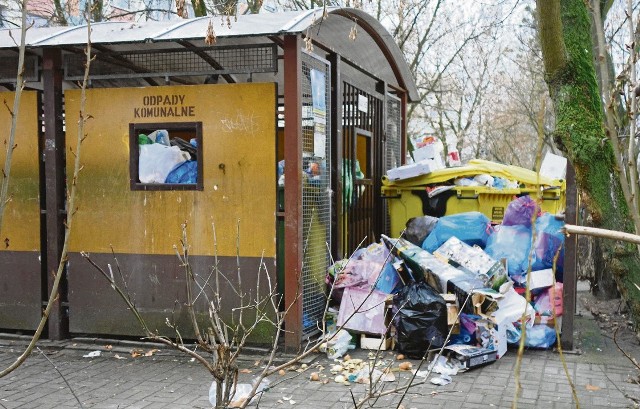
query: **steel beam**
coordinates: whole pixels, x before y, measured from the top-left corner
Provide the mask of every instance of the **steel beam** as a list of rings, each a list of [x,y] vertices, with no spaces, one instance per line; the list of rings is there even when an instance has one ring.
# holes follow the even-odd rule
[[[49,294],[52,288],[62,251],[64,236],[65,202],[65,136],[63,130],[63,109],[62,105],[63,97],[62,84],[63,74],[61,49],[45,48],[43,52],[43,85],[44,119],[44,147],[43,151],[44,169],[46,236],[46,249],[43,249],[44,257],[43,281],[47,284]],[[47,331],[49,339],[59,340],[68,337],[68,315],[62,305],[67,299],[66,277],[62,278],[59,295],[55,300],[49,316]],[[43,303],[48,298],[47,294],[43,294]]]

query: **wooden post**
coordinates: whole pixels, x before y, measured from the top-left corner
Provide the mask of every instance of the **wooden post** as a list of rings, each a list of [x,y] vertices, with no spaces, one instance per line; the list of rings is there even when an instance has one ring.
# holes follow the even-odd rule
[[[561,334],[561,344],[563,349],[568,350],[573,350],[574,338],[573,334],[574,326],[574,318],[576,310],[577,274],[577,236],[573,235],[565,238],[565,247],[563,281],[563,310]],[[577,189],[575,177],[575,170],[569,162],[567,170],[566,198],[565,223],[570,224],[576,224],[577,220]]]

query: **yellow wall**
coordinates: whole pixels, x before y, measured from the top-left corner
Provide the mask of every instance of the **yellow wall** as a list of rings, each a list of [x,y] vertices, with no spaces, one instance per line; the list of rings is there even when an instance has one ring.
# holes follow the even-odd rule
[[[11,199],[5,210],[2,229],[0,233],[0,248],[4,250],[25,251],[40,251],[39,173],[38,150],[38,124],[37,91],[23,91],[18,116],[15,143],[16,147],[13,152],[8,192]],[[14,92],[0,92],[0,138],[2,145],[0,152],[0,168],[4,167],[6,155],[6,148],[5,141],[9,140],[11,125],[11,115],[4,105],[13,108]]]
[[[85,125],[86,139],[82,145],[81,158],[84,166],[78,182],[78,207],[71,239],[71,251],[110,252],[110,245],[119,253],[176,254],[172,246],[179,243],[182,222],[187,221],[192,255],[214,255],[212,223],[216,225],[218,256],[236,256],[237,220],[240,219],[240,256],[275,256],[276,163],[276,89],[273,83],[252,84],[177,86],[138,88],[87,89],[87,114],[92,116]],[[202,121],[204,156],[201,160],[204,172],[204,191],[131,191],[129,169],[129,123],[191,122]],[[185,112],[192,112],[193,116],[161,118],[155,117],[135,117],[153,96],[183,96],[176,108],[189,107]],[[67,144],[76,152],[80,90],[65,91]],[[67,151],[67,173],[71,175],[74,157]],[[224,163],[224,171],[218,167]]]

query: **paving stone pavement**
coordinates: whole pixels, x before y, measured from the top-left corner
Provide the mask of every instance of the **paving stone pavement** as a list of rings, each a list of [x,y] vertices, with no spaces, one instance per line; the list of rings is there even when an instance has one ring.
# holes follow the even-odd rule
[[[84,408],[105,409],[128,408],[210,408],[207,394],[212,379],[204,368],[189,358],[169,350],[160,350],[149,356],[134,358],[129,353],[132,346],[124,342],[115,344],[111,350],[105,350],[106,340],[96,340],[89,344],[85,339],[60,342],[43,341],[39,344],[42,352],[35,352],[24,365],[0,380],[0,409],[27,408]],[[576,341],[582,349],[581,354],[565,354],[567,369],[573,382],[581,408],[621,408],[634,407],[628,396],[640,399],[640,386],[628,381],[633,378],[638,379],[639,371],[617,351],[610,338],[601,334],[594,320],[588,316],[577,316],[576,321]],[[446,386],[436,386],[427,382],[411,389],[402,402],[405,408],[511,408],[514,400],[516,351],[510,350],[503,358],[492,364],[453,376],[453,382]],[[333,378],[328,369],[332,363],[319,354],[305,373],[289,372],[284,376],[273,375],[271,386],[256,405],[261,408],[349,408],[364,394],[365,386],[358,384],[346,386],[332,382],[309,382],[309,373],[321,365],[325,368],[321,373]],[[527,350],[522,359],[520,381],[523,389],[517,400],[517,408],[575,408],[576,404],[558,352]],[[4,368],[14,361],[23,349],[25,338],[0,337],[0,367]],[[373,407],[396,407],[400,397],[398,393],[378,400]],[[259,356],[253,356],[242,362],[245,367],[255,372],[254,362]],[[82,356],[93,350],[102,350],[101,356],[92,358]],[[351,356],[367,358],[366,351],[355,351]],[[391,361],[395,356],[387,351],[382,357]],[[398,378],[406,378],[410,372],[396,372]],[[638,347],[629,353],[638,358]],[[388,383],[384,385],[388,390],[398,384]],[[252,374],[242,374],[247,382]],[[419,362],[413,361],[414,369]],[[154,347],[147,345],[146,351]]]

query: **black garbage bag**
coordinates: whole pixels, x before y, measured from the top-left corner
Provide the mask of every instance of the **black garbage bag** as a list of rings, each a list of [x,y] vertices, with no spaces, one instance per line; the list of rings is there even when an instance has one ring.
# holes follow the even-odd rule
[[[435,227],[439,219],[438,218],[426,215],[418,217],[410,218],[406,223],[406,228],[404,236],[410,242],[420,247],[425,239]]]
[[[394,324],[396,329],[396,339],[399,351],[411,357],[422,358],[429,348],[439,348],[443,346],[448,331],[447,326],[447,309],[445,300],[437,291],[424,282],[415,282],[406,286],[394,296],[393,305]]]

